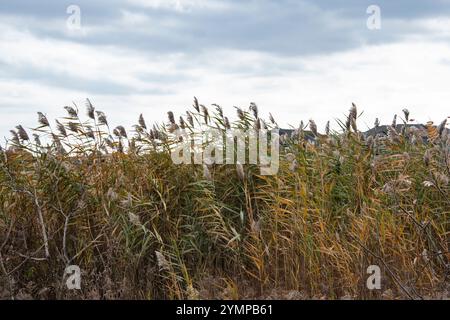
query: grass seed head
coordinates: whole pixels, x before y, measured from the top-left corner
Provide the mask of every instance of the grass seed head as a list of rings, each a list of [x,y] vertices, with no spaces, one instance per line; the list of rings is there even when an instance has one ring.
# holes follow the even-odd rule
[[[174,115],[172,111],[170,111],[166,114],[168,114],[168,119],[170,123],[171,124],[175,124],[175,120]]]
[[[63,137],[67,137],[67,132],[63,124],[62,124],[57,120],[56,119],[57,129],[59,132]]]
[[[207,108],[205,107],[207,106],[201,105],[201,110],[203,114],[205,124],[208,124],[209,120],[209,112]]]
[[[94,120],[95,120],[95,116],[94,113],[95,109],[89,99],[87,97],[86,102],[87,113],[88,117]]]
[[[394,115],[393,121],[392,122],[391,127],[395,129],[397,125],[397,115]]]
[[[155,253],[157,261],[158,266],[161,272],[162,271],[166,271],[170,270],[170,266],[167,260],[161,252],[157,251],[155,251]]]
[[[188,111],[187,114],[187,121],[191,127],[194,127],[194,122],[192,114]]]
[[[30,140],[29,139],[29,137],[27,133],[23,127],[21,126],[23,125],[17,125],[16,127],[18,135],[19,136],[21,140],[26,141]]]
[[[140,220],[139,216],[131,212],[128,213],[129,220],[133,225],[138,226],[142,226],[142,224]]]
[[[440,137],[443,137],[444,130],[447,123],[447,119],[444,119],[440,124],[437,129],[438,133]]]
[[[245,119],[245,115],[242,109],[238,107],[236,107],[238,118],[242,121],[246,120]]]
[[[224,117],[224,125],[226,129],[231,129],[231,126],[228,118],[226,117]]]
[[[11,136],[12,136],[11,140],[13,143],[13,144],[17,145],[21,145],[18,133],[14,130],[10,130]]]
[[[140,114],[138,122],[140,126],[144,129],[148,129],[147,128],[144,117],[143,118],[143,114]]]
[[[200,109],[198,100],[195,96],[194,98],[194,102],[193,106],[196,111],[199,112],[200,112]]]
[[[314,120],[311,119],[309,122],[309,127],[314,136],[318,136],[317,126]]]
[[[403,111],[405,117],[405,121],[408,122],[409,120],[410,113],[408,109],[406,108],[405,108],[401,111]]]
[[[77,118],[78,117],[78,113],[74,108],[69,106],[66,106],[64,107],[67,112],[69,116],[69,117],[73,118]]]
[[[186,124],[182,116],[181,115],[179,119],[180,127],[181,129],[185,129],[186,128]]]
[[[258,116],[258,108],[257,106],[253,101],[250,105],[250,111],[252,111],[255,119],[256,119],[260,118]]]
[[[38,121],[42,126],[47,127],[49,126],[49,122],[45,115],[41,112],[38,112]]]
[[[122,126],[118,126],[114,129],[113,133],[118,137],[120,137],[127,138],[127,134],[125,128]]]
[[[108,126],[108,123],[105,113],[101,111],[96,111],[98,121],[100,125],[103,125]]]
[[[330,121],[327,121],[325,129],[325,134],[328,136],[330,133]]]

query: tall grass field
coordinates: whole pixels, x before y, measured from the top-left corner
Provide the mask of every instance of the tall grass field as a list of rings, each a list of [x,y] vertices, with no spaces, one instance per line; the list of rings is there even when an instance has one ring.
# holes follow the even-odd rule
[[[359,111],[353,104],[347,117],[338,122],[339,130],[320,128],[311,120],[287,131],[280,138],[280,168],[276,175],[262,176],[257,165],[239,164],[173,164],[170,151],[176,140],[173,133],[177,130],[184,130],[194,137],[210,127],[222,129],[237,128],[251,130],[278,128],[277,122],[271,114],[265,121],[254,104],[238,110],[234,121],[229,121],[218,104],[205,108],[196,98],[191,109],[181,116],[168,113],[168,123],[158,124],[148,123],[141,114],[133,128],[110,127],[106,115],[88,100],[85,108],[67,106],[63,117],[54,121],[39,112],[37,128],[16,127],[0,152],[0,299],[275,299],[447,299],[450,288],[449,224],[450,220],[450,133],[445,121],[413,126],[407,109],[385,127],[377,122],[370,133],[359,131],[358,124]],[[80,266],[81,274],[81,290],[68,290],[66,268],[72,265]],[[380,267],[381,288],[368,289],[369,266]]]

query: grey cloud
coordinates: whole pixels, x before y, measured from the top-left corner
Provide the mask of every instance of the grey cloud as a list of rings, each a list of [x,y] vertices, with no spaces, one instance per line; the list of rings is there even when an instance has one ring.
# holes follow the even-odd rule
[[[396,41],[414,32],[426,32],[409,28],[390,28],[389,20],[398,19],[405,21],[450,13],[449,0],[443,0],[432,2],[415,2],[413,6],[409,0],[389,1],[376,1],[382,10],[382,17],[385,21],[385,26],[382,30],[375,32],[367,30],[365,23],[367,18],[366,8],[374,2],[365,0],[335,1],[262,0],[256,1],[222,1],[231,4],[228,10],[193,9],[185,13],[175,11],[136,6],[125,1],[92,1],[82,0],[76,2],[82,9],[82,23],[88,27],[98,27],[100,31],[84,37],[74,37],[69,40],[91,45],[108,45],[121,46],[151,53],[161,53],[180,52],[194,55],[198,52],[207,52],[212,49],[229,49],[261,51],[278,55],[302,55],[327,53],[350,49],[366,43],[382,43]],[[66,17],[65,9],[70,2],[42,1],[25,6],[26,0],[19,0],[10,5],[0,4],[0,12],[18,15],[30,15],[38,19],[58,19],[63,22]],[[119,25],[122,10],[145,15],[150,22],[143,25]],[[63,26],[52,31],[34,24],[30,30],[40,36],[47,36],[63,39],[68,39]],[[102,33],[101,27],[106,27]]]
[[[303,58],[312,55],[326,55],[359,47],[368,44],[392,43],[410,37],[448,42],[449,38],[444,34],[435,34],[415,23],[420,19],[450,16],[450,0],[422,1],[394,0],[222,0],[227,6],[225,10],[193,7],[186,12],[141,6],[120,0],[17,0],[0,1],[0,14],[2,22],[16,29],[29,32],[38,39],[53,39],[80,43],[95,49],[104,46],[129,49],[148,59],[178,53],[184,58],[176,61],[175,73],[165,74],[147,72],[135,76],[137,80],[148,84],[148,90],[139,89],[134,86],[116,82],[105,74],[102,79],[88,80],[44,70],[37,70],[26,64],[13,66],[6,64],[0,66],[0,80],[18,80],[85,92],[94,95],[119,95],[124,96],[136,94],[158,95],[175,94],[176,86],[169,85],[183,82],[196,83],[196,78],[190,71],[201,69],[206,75],[210,70],[214,73],[232,73],[243,77],[250,76],[269,77],[301,71],[304,66],[295,64],[295,58]],[[226,57],[213,57],[212,52],[228,51],[255,51],[275,58],[271,65],[256,61],[249,63],[227,64]],[[69,36],[64,24],[67,18],[66,8],[72,4],[80,5],[82,12],[82,24],[88,32],[85,36]],[[381,7],[382,29],[378,31],[371,31],[366,28],[366,7],[374,3]],[[145,22],[124,25],[121,21],[123,11],[145,16]],[[0,104],[1,111],[12,108]]]
[[[111,80],[106,76],[101,79],[85,79],[76,77],[68,74],[51,72],[38,69],[28,66],[10,66],[0,61],[0,79],[25,79],[26,81],[38,83],[57,88],[68,88],[90,94],[121,95],[145,94],[164,95],[173,93],[173,91],[166,89],[161,89],[151,88],[151,84],[158,85],[162,82],[176,82],[175,76],[169,77],[163,74],[145,74],[137,78],[145,81],[149,84],[149,88],[143,89],[134,88],[134,86],[122,84]]]

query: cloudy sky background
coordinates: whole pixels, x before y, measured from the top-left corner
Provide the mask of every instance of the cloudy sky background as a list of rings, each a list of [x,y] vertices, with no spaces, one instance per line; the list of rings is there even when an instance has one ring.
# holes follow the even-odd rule
[[[65,116],[63,106],[75,102],[84,109],[84,99],[89,97],[97,109],[106,112],[111,125],[123,124],[129,129],[142,112],[148,122],[165,120],[167,111],[172,110],[178,116],[191,105],[193,96],[197,96],[202,104],[218,103],[235,116],[233,106],[247,107],[250,102],[257,102],[264,117],[271,111],[280,124],[297,126],[300,121],[312,118],[323,128],[325,121],[343,117],[353,101],[364,111],[360,124],[361,129],[371,127],[376,116],[387,123],[406,106],[418,122],[434,121],[439,122],[450,114],[450,0],[421,1],[401,0],[372,1],[354,0],[103,0],[96,1],[84,0],[61,1],[57,0],[1,0],[0,8],[0,137],[8,136],[8,130],[20,123],[27,127],[36,127],[36,111],[44,112],[51,118]],[[381,7],[381,30],[369,30],[365,24],[370,15],[365,12],[372,3]],[[77,4],[81,10],[81,31],[67,28],[67,7]]]

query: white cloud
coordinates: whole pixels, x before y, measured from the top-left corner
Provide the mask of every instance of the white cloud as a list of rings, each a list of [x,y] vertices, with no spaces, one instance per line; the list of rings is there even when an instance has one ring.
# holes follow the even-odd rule
[[[205,10],[203,9],[212,10],[222,10],[226,9],[230,7],[230,3],[222,1],[214,0],[128,0],[128,2],[132,4],[154,9],[160,9],[173,10],[179,12],[187,12],[198,9]]]
[[[446,102],[450,100],[450,43],[442,40],[449,36],[449,20],[445,18],[431,18],[414,20],[410,23],[403,19],[384,21],[380,35],[390,29],[412,29],[421,31],[400,41],[375,45],[371,44],[337,52],[330,49],[312,51],[312,55],[303,55],[293,50],[290,55],[268,50],[244,49],[242,38],[238,44],[224,38],[223,46],[205,40],[206,48],[180,50],[177,41],[169,43],[167,51],[151,51],[151,46],[141,48],[140,43],[118,42],[113,45],[100,45],[92,42],[61,36],[65,16],[63,11],[61,18],[46,21],[9,17],[0,24],[0,110],[2,117],[0,124],[0,137],[19,122],[26,126],[35,126],[36,111],[46,112],[52,117],[65,115],[62,107],[74,101],[82,106],[85,98],[89,97],[99,108],[107,113],[112,124],[130,127],[143,112],[148,122],[165,120],[166,112],[170,109],[179,115],[189,106],[194,95],[198,96],[204,104],[218,103],[234,114],[233,105],[246,106],[252,101],[258,104],[264,116],[272,112],[282,126],[296,125],[313,117],[322,128],[329,119],[342,118],[353,101],[364,114],[361,120],[361,130],[371,126],[376,116],[386,123],[390,122],[394,113],[400,113],[405,106],[410,109],[413,117],[422,123],[431,119],[437,122],[449,115]],[[134,35],[138,33],[158,35],[157,39],[190,37],[181,33],[170,33],[164,26],[175,26],[182,30],[187,20],[181,22],[172,15],[155,22],[155,15],[126,6],[110,24],[90,24],[88,18],[83,26],[86,36],[107,37],[122,29]],[[191,0],[182,2],[181,7],[174,1],[156,1],[128,0],[136,6],[182,12],[193,10],[224,10],[230,8],[231,2]],[[340,18],[335,11],[317,17],[326,24],[324,29],[345,28],[355,22]],[[302,4],[313,15],[320,13],[316,7]],[[53,36],[44,36],[34,30],[41,21],[40,31]],[[255,31],[257,41],[265,42],[266,38]],[[257,2],[250,2],[246,5],[257,7]],[[259,32],[271,32],[269,27]],[[318,44],[305,42],[303,46]],[[280,9],[275,3],[271,7]]]
[[[449,43],[407,42],[359,48],[345,52],[307,57],[281,57],[253,51],[227,50],[212,51],[201,56],[174,55],[162,57],[145,55],[139,52],[112,47],[90,46],[55,40],[40,40],[27,33],[17,33],[5,32],[0,39],[1,62],[10,66],[23,66],[30,70],[39,69],[43,72],[65,74],[84,80],[112,81],[132,88],[129,94],[111,93],[106,94],[90,93],[85,90],[64,89],[29,79],[13,81],[6,79],[0,80],[0,108],[7,110],[8,116],[2,119],[0,129],[2,134],[19,122],[32,127],[35,123],[35,112],[40,111],[47,112],[52,117],[65,115],[61,107],[74,100],[81,105],[88,95],[97,106],[107,113],[112,123],[132,126],[141,111],[149,121],[163,121],[169,109],[180,115],[191,103],[192,96],[197,95],[205,104],[218,103],[234,114],[233,105],[246,106],[252,101],[260,105],[261,113],[266,116],[271,111],[280,123],[285,126],[313,118],[322,127],[328,119],[342,118],[352,102],[357,103],[363,113],[361,129],[371,126],[376,116],[384,122],[389,122],[394,114],[407,107],[418,121],[425,122],[431,119],[437,122],[448,116],[446,101],[450,101],[450,64],[445,62],[450,55]],[[143,80],[141,76],[145,73],[188,77],[180,82],[164,79]],[[145,93],[152,88],[173,90],[173,94]]]
[[[146,15],[141,13],[133,12],[132,12],[128,10],[121,10],[122,16],[121,22],[123,25],[134,26],[139,26],[146,25],[151,22],[150,21],[149,17]]]
[[[430,18],[421,20],[417,22],[418,25],[422,27],[429,32],[430,32],[438,36],[449,37],[450,37],[450,18],[448,17],[436,17],[434,18]]]
[[[118,47],[106,46],[91,46],[60,40],[50,39],[40,39],[30,33],[14,30],[0,25],[4,31],[0,36],[0,62],[11,67],[18,67],[29,70],[30,74],[37,71],[47,74],[49,78],[56,75],[60,75],[72,77],[82,80],[92,80],[113,82],[119,85],[129,86],[141,90],[157,87],[157,83],[150,85],[144,81],[138,79],[141,74],[157,72],[167,75],[176,74],[175,66],[169,55],[165,56],[154,55],[150,59],[139,52]]]

